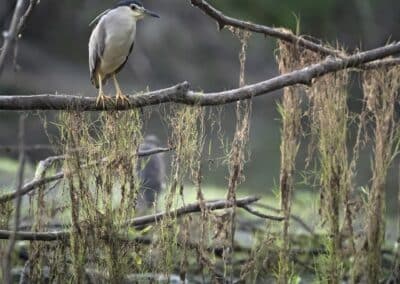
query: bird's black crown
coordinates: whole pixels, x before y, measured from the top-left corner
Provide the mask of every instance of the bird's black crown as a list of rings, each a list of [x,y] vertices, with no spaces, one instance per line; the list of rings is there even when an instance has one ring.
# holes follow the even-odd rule
[[[127,6],[131,6],[132,4],[136,4],[138,6],[143,7],[143,3],[142,5],[141,1],[137,0],[122,0],[116,3],[118,4],[115,5],[115,9],[116,7]]]

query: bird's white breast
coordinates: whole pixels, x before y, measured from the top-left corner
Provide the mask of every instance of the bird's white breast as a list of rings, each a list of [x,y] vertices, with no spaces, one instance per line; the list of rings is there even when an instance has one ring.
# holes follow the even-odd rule
[[[133,16],[129,7],[120,7],[109,12],[100,20],[105,22],[104,23],[106,37],[105,38],[105,47],[100,66],[101,73],[108,74],[116,71],[126,59],[129,53],[129,50],[134,40],[136,32],[136,20]]]

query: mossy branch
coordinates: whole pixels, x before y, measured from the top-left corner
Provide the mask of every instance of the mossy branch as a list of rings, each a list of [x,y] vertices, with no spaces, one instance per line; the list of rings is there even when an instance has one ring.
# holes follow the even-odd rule
[[[182,207],[168,213],[167,212],[163,212],[152,215],[148,215],[135,218],[129,221],[127,225],[134,227],[140,227],[159,222],[166,217],[173,218],[178,218],[184,215],[201,212],[201,205],[199,201]],[[16,232],[16,239],[20,240],[37,241],[51,241],[68,240],[70,236],[70,230],[60,230],[62,231],[44,232],[34,232],[22,231]],[[208,202],[206,201],[203,209],[212,211],[229,208],[233,206],[240,208],[244,208],[253,203],[257,202],[261,198],[255,197],[245,197],[237,200],[235,204],[226,200],[220,200]],[[0,239],[8,239],[13,232],[8,230],[0,230]],[[279,218],[278,216],[273,218]]]
[[[129,104],[121,105],[111,103],[104,105],[96,105],[96,97],[86,97],[67,95],[55,95],[49,94],[21,96],[16,95],[0,96],[0,110],[62,110],[95,111],[104,111],[125,110],[154,105],[173,102],[181,104],[206,106],[213,105],[220,105],[248,99],[258,96],[265,95],[282,88],[299,84],[311,85],[313,80],[330,73],[334,73],[341,70],[356,68],[365,68],[365,64],[400,53],[400,41],[392,44],[363,52],[343,58],[339,58],[329,57],[322,61],[316,64],[254,84],[249,85],[239,88],[225,91],[210,93],[203,93],[190,90],[189,83],[185,82],[176,85],[172,87],[129,97]],[[374,62],[373,64],[381,65],[380,63]],[[389,64],[393,64],[392,60]]]

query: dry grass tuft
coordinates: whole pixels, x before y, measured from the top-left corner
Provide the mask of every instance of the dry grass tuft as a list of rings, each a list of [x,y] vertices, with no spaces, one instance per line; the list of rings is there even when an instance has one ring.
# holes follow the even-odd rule
[[[85,267],[89,269],[91,263],[101,271],[106,271],[106,277],[110,282],[119,283],[128,271],[128,267],[132,266],[130,253],[132,246],[127,242],[120,243],[118,239],[129,239],[129,235],[132,229],[125,225],[127,221],[134,217],[138,190],[140,182],[137,176],[137,154],[139,145],[142,141],[141,128],[142,124],[138,111],[102,113],[95,121],[90,115],[74,112],[63,113],[61,119],[62,125],[62,143],[65,147],[66,158],[64,164],[70,200],[72,231],[70,242],[74,281],[81,282],[85,274]]]
[[[309,116],[311,120],[311,132],[316,142],[315,146],[319,155],[318,159],[319,169],[316,177],[320,187],[320,213],[328,229],[327,245],[328,253],[326,256],[321,258],[320,273],[322,280],[331,283],[336,283],[340,281],[342,274],[342,265],[343,261],[341,249],[340,220],[341,205],[345,203],[350,191],[350,181],[351,173],[350,164],[348,156],[347,143],[349,116],[349,111],[347,105],[347,94],[348,74],[345,70],[337,73],[325,76],[317,80],[308,91],[311,107]]]
[[[282,249],[280,255],[278,278],[278,283],[288,283],[292,274],[289,258],[290,245],[289,234],[289,218],[291,211],[292,198],[294,187],[294,183],[295,163],[299,147],[302,130],[301,120],[303,115],[301,97],[303,88],[299,86],[284,88],[282,103],[279,107],[279,111],[282,119],[281,142],[280,150],[281,152],[280,189],[281,209],[285,217],[282,229]],[[284,74],[303,67],[311,62],[315,60],[315,55],[308,51],[286,43],[282,41],[278,41],[278,51],[277,60],[280,73]]]
[[[233,202],[236,202],[237,190],[239,184],[243,181],[244,177],[243,171],[246,160],[246,148],[249,139],[250,125],[250,121],[252,110],[252,99],[236,103],[236,125],[234,135],[227,158],[228,162],[228,167],[229,173],[228,182],[227,199]],[[234,242],[236,227],[235,228],[236,218],[236,207],[234,206],[231,210],[229,222],[226,222],[224,227],[226,232],[227,238],[230,242],[227,252],[224,258],[225,262],[224,271],[224,277],[229,275],[231,283],[233,280],[234,270],[235,270],[233,262],[234,250]],[[248,41],[251,35],[251,32],[243,31],[238,29],[230,28],[231,32],[238,38],[241,44],[241,48],[239,54],[240,71],[239,74],[239,86],[241,87],[245,85],[245,76],[246,54]]]

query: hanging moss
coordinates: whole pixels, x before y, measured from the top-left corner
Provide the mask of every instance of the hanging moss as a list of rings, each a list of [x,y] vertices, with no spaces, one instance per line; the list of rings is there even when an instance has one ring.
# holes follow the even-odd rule
[[[389,167],[394,157],[398,152],[398,146],[400,131],[400,126],[396,120],[397,116],[395,108],[399,98],[400,82],[400,67],[394,67],[392,68],[384,68],[365,72],[363,75],[364,98],[366,102],[367,110],[372,116],[372,120],[374,137],[374,151],[372,165],[372,180],[369,191],[367,209],[368,207],[367,240],[368,245],[367,254],[367,261],[368,283],[375,283],[380,280],[381,270],[381,251],[384,239],[385,227],[385,201],[386,179]]]

